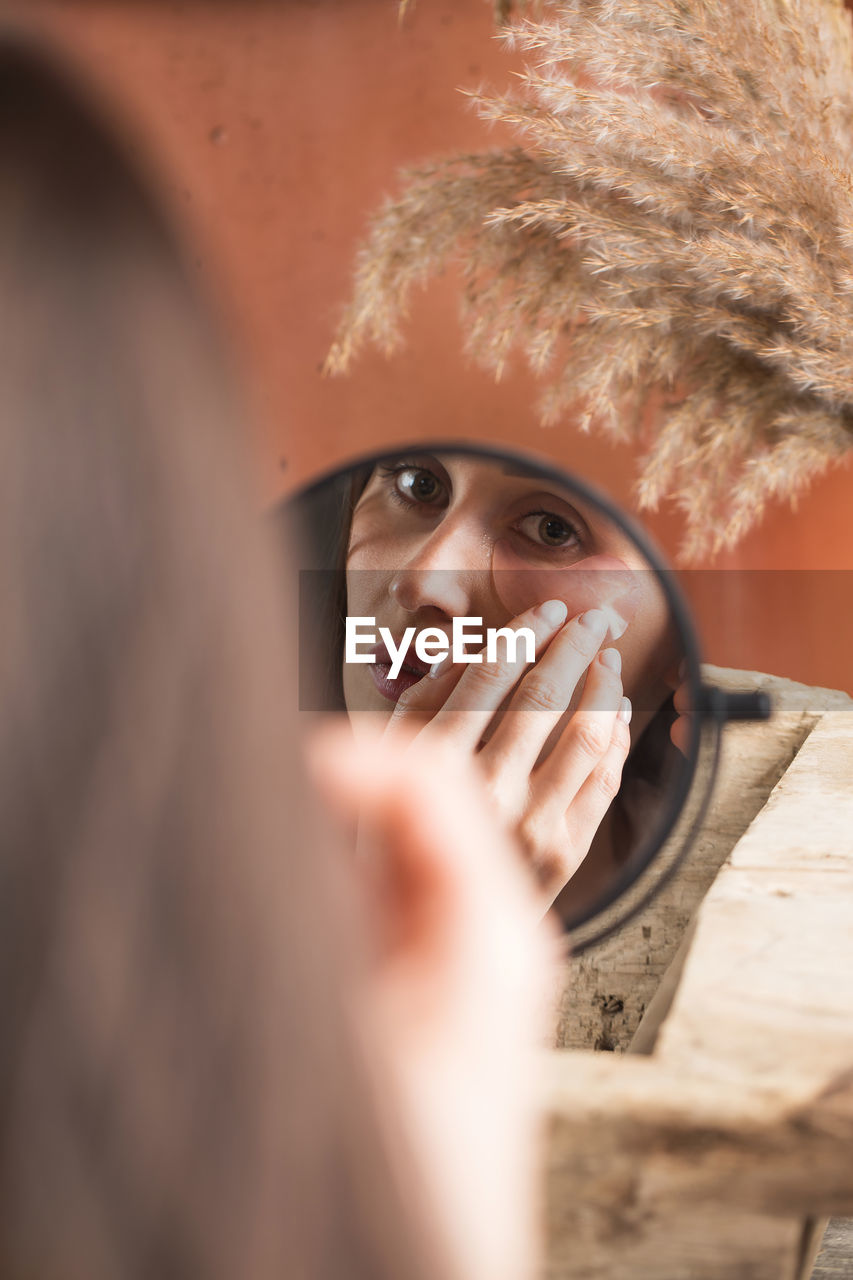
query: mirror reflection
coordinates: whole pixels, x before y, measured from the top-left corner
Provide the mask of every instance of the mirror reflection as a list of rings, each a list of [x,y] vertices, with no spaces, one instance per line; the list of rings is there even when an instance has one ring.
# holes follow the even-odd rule
[[[514,454],[433,446],[403,449],[338,473],[308,490],[291,504],[304,550],[300,579],[301,705],[347,712],[355,734],[374,730],[400,735],[401,745],[422,734],[439,737],[449,750],[474,761],[502,818],[517,835],[549,906],[553,902],[567,924],[584,918],[607,902],[633,866],[639,873],[674,821],[689,771],[690,711],[699,677],[694,648],[673,606],[673,588],[639,536],[619,514],[569,476]]]

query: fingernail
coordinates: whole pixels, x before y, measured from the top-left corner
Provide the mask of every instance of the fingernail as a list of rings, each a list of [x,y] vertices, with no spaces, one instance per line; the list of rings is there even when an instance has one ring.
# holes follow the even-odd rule
[[[632,716],[632,705],[630,699],[623,696],[620,702],[618,713],[618,719],[627,725],[630,724]]]
[[[599,655],[599,660],[603,666],[618,674],[621,673],[622,665],[622,660],[620,652],[614,648],[608,648],[601,651]]]
[[[447,670],[449,662],[449,654],[446,655],[434,662],[427,673],[427,678],[432,679],[436,679]]]
[[[550,628],[556,628],[564,623],[568,615],[568,608],[565,601],[554,599],[545,602],[536,609],[536,615],[544,621]]]
[[[603,634],[606,630],[608,626],[608,618],[605,612],[600,609],[593,609],[582,614],[579,619],[580,624],[591,631]]]
[[[609,635],[611,640],[615,642],[621,638],[627,629],[628,623],[618,612],[611,608],[607,610],[609,621]]]

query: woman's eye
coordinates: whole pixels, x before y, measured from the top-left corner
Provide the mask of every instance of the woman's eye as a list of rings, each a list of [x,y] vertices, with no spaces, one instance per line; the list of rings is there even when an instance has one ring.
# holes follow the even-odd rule
[[[517,526],[520,532],[535,542],[548,547],[561,548],[580,545],[580,538],[577,530],[569,521],[553,513],[539,512],[524,517]]]
[[[406,500],[422,504],[438,504],[442,502],[445,496],[445,487],[441,480],[430,471],[419,468],[406,468],[395,472],[395,486],[397,490]]]

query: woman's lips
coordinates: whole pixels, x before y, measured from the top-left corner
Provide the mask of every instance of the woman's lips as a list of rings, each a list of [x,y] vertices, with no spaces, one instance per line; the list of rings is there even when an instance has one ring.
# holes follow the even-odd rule
[[[392,660],[385,646],[381,643],[372,650],[375,660],[368,668],[377,690],[387,700],[395,702],[410,688],[421,680],[430,669],[430,665],[422,661],[411,651],[407,652],[399,673],[393,680],[390,676]]]

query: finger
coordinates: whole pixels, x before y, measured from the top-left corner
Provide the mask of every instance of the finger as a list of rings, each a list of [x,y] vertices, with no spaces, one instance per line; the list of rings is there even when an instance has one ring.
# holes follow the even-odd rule
[[[588,850],[609,808],[620,789],[624,765],[630,750],[631,742],[629,727],[631,715],[631,704],[629,699],[623,697],[614,723],[612,737],[607,750],[578,792],[571,804],[566,818],[570,845],[579,848],[584,846]]]
[[[462,749],[475,750],[499,708],[531,664],[527,659],[527,645],[521,640],[515,647],[515,656],[510,658],[506,647],[498,645],[498,656],[489,662],[485,648],[479,655],[482,661],[466,665],[452,690],[430,723]],[[506,625],[514,632],[526,627],[533,633],[535,656],[550,651],[566,619],[568,609],[563,601],[548,601],[518,616]]]
[[[392,733],[401,729],[410,733],[415,732],[434,717],[463,675],[465,668],[462,664],[454,664],[448,656],[434,664],[430,672],[403,694],[395,705],[390,718],[387,732]]]
[[[576,873],[587,856],[609,808],[620,787],[624,765],[630,749],[629,723],[631,715],[631,704],[627,698],[623,698],[614,724],[612,737],[608,748],[577,794],[561,826],[562,839],[542,846],[549,851],[537,861],[538,879],[544,895],[552,903]],[[550,821],[541,814],[540,821]]]
[[[563,730],[555,747],[532,776],[532,806],[552,816],[562,816],[592,773],[600,764],[610,747],[623,693],[621,678],[621,656],[616,649],[607,649],[600,652],[590,665],[582,694],[576,710]]]
[[[692,723],[689,715],[680,715],[673,723],[670,728],[670,738],[674,746],[686,757],[688,757]]]
[[[351,885],[364,896],[372,930],[370,989],[381,1025],[409,1028],[411,1043],[426,1049],[458,1040],[462,1028],[489,1046],[483,1061],[508,1050],[521,1027],[525,1045],[544,1036],[546,1003],[542,993],[549,989],[551,932],[540,923],[543,904],[520,860],[518,847],[493,812],[472,762],[447,762],[432,744],[418,744],[411,752],[400,752],[383,738],[363,748],[326,737],[314,751],[316,769],[339,808],[361,818],[372,842]],[[512,1012],[512,1037],[498,1035],[503,1023],[482,1014],[482,993],[499,991],[502,1004]]]
[[[505,658],[489,663],[483,648],[478,663],[453,663],[449,654],[435,664],[427,675],[403,694],[395,705],[389,724],[389,730],[402,728],[411,733],[433,719],[465,676],[467,680],[460,694],[451,705],[442,727],[446,732],[452,719],[459,719],[457,713],[481,710],[488,712],[487,724],[494,712],[492,690],[498,685],[508,692],[529,664],[521,657],[512,662]],[[540,654],[567,617],[568,609],[563,601],[547,601],[506,624],[512,631],[527,626],[534,632],[536,652]],[[525,655],[526,647],[519,644],[516,653]],[[460,732],[457,736],[461,739],[466,735]],[[505,693],[501,692],[497,705]]]
[[[677,687],[673,696],[673,700],[675,708],[681,715],[686,715],[691,711],[693,702],[691,685],[685,681]]]
[[[543,656],[521,682],[500,722],[496,727],[483,751],[483,763],[496,775],[510,770],[517,774],[530,774],[548,738],[570,706],[580,680],[603,643],[609,624],[608,614],[600,610],[591,610],[566,624],[552,642]]]

